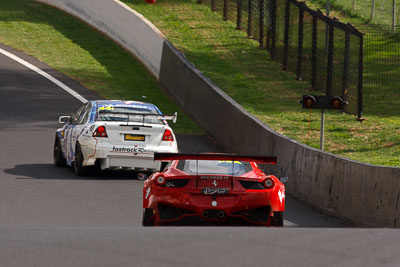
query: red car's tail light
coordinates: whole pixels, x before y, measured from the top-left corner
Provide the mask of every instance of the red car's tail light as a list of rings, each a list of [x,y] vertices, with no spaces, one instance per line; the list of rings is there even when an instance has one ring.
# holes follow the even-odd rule
[[[273,179],[269,177],[268,177],[263,180],[263,184],[266,189],[269,189],[274,187],[275,183]]]
[[[171,131],[168,129],[166,129],[162,138],[162,141],[174,141],[174,138]]]
[[[101,126],[97,127],[97,128],[93,134],[94,137],[108,137],[105,127],[106,126]]]
[[[155,183],[160,186],[164,186],[166,183],[166,178],[164,176],[160,175],[155,178]]]

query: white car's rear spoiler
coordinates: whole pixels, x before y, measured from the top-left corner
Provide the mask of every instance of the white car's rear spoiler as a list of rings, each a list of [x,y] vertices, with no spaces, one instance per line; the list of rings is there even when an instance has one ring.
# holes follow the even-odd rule
[[[176,112],[172,115],[151,114],[136,113],[122,112],[109,112],[112,114],[118,114],[127,115],[128,117],[127,124],[129,121],[129,116],[142,116],[143,120],[142,119],[143,125],[146,117],[152,117],[157,119],[168,120],[172,120],[173,123],[176,123],[177,119],[177,112]],[[107,113],[107,111],[103,111],[102,113]]]
[[[161,118],[167,120],[172,120],[173,123],[176,123],[177,121],[177,112],[176,112],[172,115],[162,115]]]

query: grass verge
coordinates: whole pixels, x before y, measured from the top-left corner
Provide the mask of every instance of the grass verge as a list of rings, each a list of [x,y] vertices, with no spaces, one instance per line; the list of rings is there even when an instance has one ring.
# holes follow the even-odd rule
[[[141,13],[161,29],[171,42],[179,49],[207,76],[231,97],[273,129],[291,138],[314,147],[319,148],[320,124],[320,111],[304,111],[297,102],[310,86],[308,83],[295,81],[295,74],[282,71],[281,65],[272,60],[265,50],[260,50],[256,41],[246,38],[245,32],[234,30],[235,24],[229,21],[223,21],[220,14],[212,12],[208,6],[196,4],[196,0],[160,0],[154,5],[145,4],[143,0],[123,0],[131,7]],[[344,157],[373,164],[392,166],[400,166],[400,119],[396,116],[380,116],[369,114],[366,121],[359,123],[354,116],[327,110],[325,128],[325,150]]]
[[[150,102],[155,104],[165,113],[179,112],[178,124],[172,125],[176,133],[200,134],[205,133],[190,119],[161,91],[156,82],[140,63],[139,63],[129,54],[111,41],[80,21],[59,10],[31,0],[1,0],[0,5],[0,42],[29,54],[79,82],[88,88],[97,92],[105,98],[110,99],[129,99]],[[146,95],[146,99],[141,98]]]

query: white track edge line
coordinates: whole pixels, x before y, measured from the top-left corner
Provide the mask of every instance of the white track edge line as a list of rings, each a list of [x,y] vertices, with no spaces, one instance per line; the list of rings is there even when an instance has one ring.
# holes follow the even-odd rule
[[[49,80],[64,90],[71,95],[76,98],[83,103],[89,102],[85,98],[69,87],[60,81],[50,75],[37,67],[24,60],[9,52],[5,50],[0,48],[0,53],[10,58],[28,68],[42,76]]]

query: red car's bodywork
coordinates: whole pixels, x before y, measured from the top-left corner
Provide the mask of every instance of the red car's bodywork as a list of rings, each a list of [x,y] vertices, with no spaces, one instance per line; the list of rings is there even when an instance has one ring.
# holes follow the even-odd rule
[[[283,213],[285,209],[285,186],[278,178],[272,175],[267,175],[257,167],[257,163],[276,164],[276,157],[254,157],[223,154],[192,154],[188,155],[168,153],[155,153],[155,160],[172,160],[163,172],[154,173],[144,182],[143,193],[143,225],[147,226],[154,225],[183,224],[246,224],[283,226]],[[207,164],[214,161],[221,165],[225,164],[225,168],[229,168],[228,164],[232,164],[232,174],[196,173],[185,173],[184,164],[198,163],[203,160]],[[242,170],[239,176],[234,174],[234,164]]]

